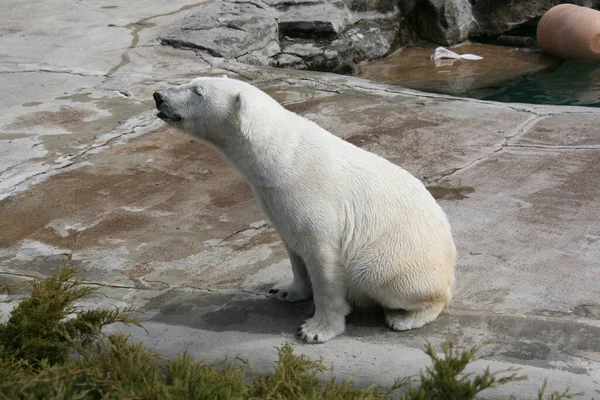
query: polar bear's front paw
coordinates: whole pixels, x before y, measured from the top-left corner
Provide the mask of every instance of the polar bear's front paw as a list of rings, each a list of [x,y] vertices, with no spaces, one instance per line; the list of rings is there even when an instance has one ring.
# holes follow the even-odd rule
[[[295,302],[309,299],[312,295],[311,290],[309,289],[294,286],[293,284],[279,284],[271,288],[268,293],[268,297],[283,301]]]
[[[328,341],[344,332],[345,328],[345,318],[343,316],[332,319],[322,319],[318,320],[314,317],[307,320],[298,330],[297,334],[299,338],[308,343],[322,343]]]

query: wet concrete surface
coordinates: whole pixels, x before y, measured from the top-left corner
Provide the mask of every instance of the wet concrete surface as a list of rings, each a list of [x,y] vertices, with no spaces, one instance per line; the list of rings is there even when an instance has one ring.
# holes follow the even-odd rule
[[[0,275],[3,280],[23,280],[52,273],[59,266],[62,254],[75,248],[74,263],[81,268],[81,277],[103,293],[85,304],[104,307],[135,305],[147,331],[121,327],[159,353],[171,357],[187,349],[192,356],[212,362],[237,355],[247,357],[258,372],[268,370],[276,357],[274,348],[289,340],[298,351],[334,364],[339,377],[353,377],[358,384],[391,383],[395,377],[415,374],[429,364],[422,350],[427,341],[437,346],[454,333],[460,348],[492,341],[473,370],[521,367],[530,380],[485,392],[482,398],[506,398],[508,394],[533,395],[547,376],[552,387],[586,391],[586,398],[600,398],[600,214],[598,210],[600,159],[599,112],[593,109],[494,103],[429,94],[345,76],[250,67],[217,59],[198,59],[193,53],[161,47],[153,40],[169,22],[199,5],[180,3],[168,5],[146,1],[143,6],[107,8],[104,2],[85,1],[78,5],[54,0],[54,8],[39,10],[59,19],[78,17],[81,38],[86,38],[86,21],[107,35],[102,57],[77,35],[46,26],[48,50],[34,57],[18,45],[35,34],[26,25],[35,15],[27,5],[21,15],[22,23],[0,39],[10,54],[0,65],[0,79],[10,83],[11,99],[3,98],[5,112],[0,118]],[[312,302],[289,304],[265,298],[270,285],[292,277],[285,250],[258,207],[242,177],[213,150],[165,127],[155,116],[151,94],[159,88],[186,81],[194,76],[224,74],[253,82],[290,109],[309,118],[352,143],[390,159],[423,179],[450,217],[459,253],[455,302],[435,323],[418,330],[401,333],[386,330],[378,310],[351,314],[346,334],[323,345],[303,345],[294,338],[296,327],[312,314]],[[75,52],[78,58],[54,56]],[[4,314],[14,305],[2,303]]]

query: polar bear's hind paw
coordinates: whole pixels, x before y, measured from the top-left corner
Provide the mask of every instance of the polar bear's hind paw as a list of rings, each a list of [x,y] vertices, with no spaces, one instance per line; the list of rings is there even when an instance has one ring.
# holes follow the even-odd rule
[[[443,303],[431,304],[426,308],[419,310],[408,311],[404,310],[386,310],[385,315],[387,326],[392,329],[398,331],[404,331],[419,328],[435,320],[439,315],[445,306],[444,302]]]

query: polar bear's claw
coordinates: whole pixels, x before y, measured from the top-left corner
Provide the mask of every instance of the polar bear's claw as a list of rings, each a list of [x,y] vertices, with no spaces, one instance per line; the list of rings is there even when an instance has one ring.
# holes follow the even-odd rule
[[[345,323],[343,315],[339,321],[336,317],[336,320],[332,322],[327,322],[323,320],[317,321],[313,318],[311,318],[304,323],[300,328],[299,326],[297,335],[304,341],[308,343],[324,343],[344,332],[345,328]]]

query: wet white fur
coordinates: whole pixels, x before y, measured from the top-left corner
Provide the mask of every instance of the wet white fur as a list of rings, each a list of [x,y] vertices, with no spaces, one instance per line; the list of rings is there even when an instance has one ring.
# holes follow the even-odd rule
[[[456,253],[449,224],[445,214],[421,182],[405,170],[376,155],[361,149],[333,135],[307,119],[285,109],[272,98],[254,86],[234,79],[218,78],[198,78],[189,83],[160,92],[168,106],[185,118],[178,126],[183,130],[212,145],[224,154],[247,178],[262,209],[274,224],[288,251],[294,275],[293,282],[276,285],[271,296],[285,301],[296,301],[314,297],[315,313],[299,330],[299,335],[308,342],[324,342],[342,333],[345,328],[345,317],[351,310],[350,304],[378,303],[385,308],[388,325],[397,330],[417,328],[435,319],[451,299]]]

